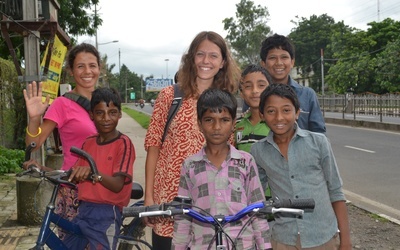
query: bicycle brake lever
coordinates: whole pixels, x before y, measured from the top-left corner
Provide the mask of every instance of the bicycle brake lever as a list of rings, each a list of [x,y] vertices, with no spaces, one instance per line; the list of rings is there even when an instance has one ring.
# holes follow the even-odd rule
[[[29,173],[36,171],[38,173],[39,173],[42,171],[34,165],[30,165],[26,170],[15,175],[18,177],[20,177]]]
[[[58,182],[61,184],[65,184],[71,186],[75,188],[76,186],[77,185],[73,183],[68,181],[69,180],[63,180],[61,176],[59,179],[58,177]]]

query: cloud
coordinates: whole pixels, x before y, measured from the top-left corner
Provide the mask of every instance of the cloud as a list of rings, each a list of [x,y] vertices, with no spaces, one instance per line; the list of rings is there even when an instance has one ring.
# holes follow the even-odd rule
[[[99,45],[100,54],[107,54],[109,64],[115,63],[114,73],[118,71],[119,66],[124,64],[132,71],[140,75],[148,76],[153,75],[157,78],[165,77],[168,65],[168,75],[171,79],[179,67],[181,56],[187,49],[195,35],[204,30],[212,30],[225,37],[227,33],[223,28],[222,20],[231,17],[235,17],[236,5],[240,1],[205,0],[201,1],[179,0],[150,0],[144,1],[109,0],[101,1],[97,11],[103,20],[103,24],[98,30],[98,43],[104,43],[119,39],[118,43]],[[295,0],[277,1],[253,0],[256,5],[266,6],[270,14],[270,20],[268,24],[274,33],[278,33],[286,35],[295,27],[290,21],[295,20],[295,16],[308,18],[314,14],[318,16],[325,13],[334,18],[336,22],[343,20],[349,26],[365,29],[367,22],[381,20],[387,17],[399,20],[400,16],[400,2],[396,0],[356,0],[352,1],[344,0],[311,0],[301,1]],[[95,44],[95,37],[79,37],[77,41]],[[168,63],[164,60],[169,59]]]

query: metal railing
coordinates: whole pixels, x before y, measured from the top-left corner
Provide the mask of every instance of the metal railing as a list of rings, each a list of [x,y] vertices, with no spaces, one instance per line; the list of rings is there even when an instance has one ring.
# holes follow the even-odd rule
[[[336,112],[352,114],[357,115],[366,115],[383,116],[400,117],[400,94],[390,94],[380,95],[368,93],[369,94],[359,94],[355,95],[351,94],[340,95],[336,94],[328,95],[319,95],[318,97],[321,109],[324,112]]]

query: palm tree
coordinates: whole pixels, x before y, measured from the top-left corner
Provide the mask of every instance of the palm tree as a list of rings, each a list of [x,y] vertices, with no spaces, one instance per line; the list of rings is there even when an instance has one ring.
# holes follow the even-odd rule
[[[105,55],[101,58],[100,72],[100,76],[99,79],[98,86],[103,87],[110,87],[110,78],[113,77],[112,71],[116,65],[114,64],[108,65],[107,61],[109,56]]]

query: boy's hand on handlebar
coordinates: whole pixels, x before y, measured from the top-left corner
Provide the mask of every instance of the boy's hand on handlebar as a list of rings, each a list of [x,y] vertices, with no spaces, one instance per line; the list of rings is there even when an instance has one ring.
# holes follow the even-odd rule
[[[144,217],[143,219],[143,223],[144,222],[146,226],[154,228],[153,227],[156,225],[153,222],[153,218],[148,217]],[[155,204],[155,203],[153,199],[145,198],[144,202],[144,206],[150,206]]]
[[[44,168],[44,166],[40,165],[35,159],[31,159],[29,160],[24,162],[23,165],[22,165],[25,170],[26,170],[31,167],[35,167],[39,169],[39,170],[43,170]]]
[[[76,166],[72,168],[72,171],[69,177],[68,181],[70,182],[77,183],[85,181],[87,181],[92,174],[91,171],[90,167],[84,166]]]

